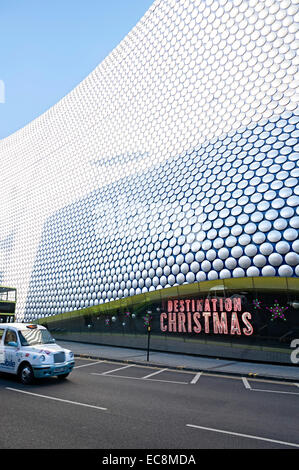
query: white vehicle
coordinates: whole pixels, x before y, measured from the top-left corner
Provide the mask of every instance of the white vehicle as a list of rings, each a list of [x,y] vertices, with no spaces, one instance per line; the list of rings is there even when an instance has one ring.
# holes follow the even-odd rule
[[[23,384],[31,384],[34,378],[41,378],[45,377],[56,376],[60,379],[66,378],[72,370],[74,366],[74,354],[70,350],[64,349],[55,343],[55,340],[46,328],[40,325],[19,323],[7,323],[5,324],[0,324],[0,372],[10,373],[17,375]]]

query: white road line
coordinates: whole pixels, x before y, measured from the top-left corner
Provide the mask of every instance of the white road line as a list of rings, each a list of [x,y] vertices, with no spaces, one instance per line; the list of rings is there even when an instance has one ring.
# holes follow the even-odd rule
[[[111,373],[114,372],[128,368],[135,366],[133,365],[129,365],[125,366],[115,369],[107,371],[99,375],[106,375]]]
[[[299,393],[294,392],[282,391],[271,390],[257,389],[252,389],[252,388],[248,381],[245,377],[242,377],[243,385],[244,383],[245,388],[254,392],[260,392],[273,393],[288,394],[295,395],[299,395]],[[298,386],[299,386],[299,384],[294,384]]]
[[[91,363],[81,365],[73,367],[75,368],[73,369],[85,367],[101,363],[105,362],[106,361],[103,360],[99,361]]]
[[[65,403],[77,405],[91,408],[98,409],[106,412],[107,408],[99,407],[100,406],[91,405],[83,403],[77,402],[72,401],[54,397],[48,396],[43,395],[30,392],[18,389],[10,388],[11,387],[6,387],[7,390],[13,391],[38,397],[58,401],[65,402]]]
[[[279,391],[271,390],[256,389],[252,389],[252,391],[257,392],[262,392],[273,393],[284,394],[299,395],[299,391],[298,393],[296,392]]]
[[[245,377],[242,377],[243,385],[244,383],[245,388],[251,390],[251,387],[248,381]]]
[[[172,381],[168,380],[159,379],[143,378],[142,379],[142,380],[149,381],[160,382],[167,383],[180,384],[184,384],[189,385],[189,382]]]
[[[160,373],[169,370],[166,368],[164,369],[159,370],[155,372],[153,372],[153,373],[143,377],[143,379],[147,379]]]
[[[159,382],[171,383],[178,384],[184,384],[188,385],[190,383],[188,382],[169,381],[168,380],[154,379],[139,377],[122,376],[118,375],[111,375],[111,377],[120,378],[130,379],[135,380],[152,381]],[[102,376],[104,374],[96,373],[89,373],[92,375]]]
[[[232,435],[240,437],[244,437],[246,438],[265,441],[269,442],[288,446],[297,447],[299,448],[299,444],[282,441],[256,436],[239,433],[210,428],[206,427],[189,424],[185,426],[204,430],[215,432]]]
[[[198,372],[200,373],[197,373],[191,381],[190,384],[196,384],[202,374],[202,372]]]

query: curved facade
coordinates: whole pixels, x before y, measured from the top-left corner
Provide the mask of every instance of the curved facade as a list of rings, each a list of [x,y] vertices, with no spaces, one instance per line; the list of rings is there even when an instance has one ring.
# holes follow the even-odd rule
[[[0,142],[0,156],[3,161],[0,224],[0,283],[18,288],[17,315],[29,320],[79,309],[172,286],[219,279],[267,276],[297,277],[299,273],[299,219],[298,152],[299,118],[296,89],[298,69],[297,43],[298,27],[298,6],[292,0],[205,0],[156,0],[137,25],[108,57],[76,88],[47,112],[21,130]]]

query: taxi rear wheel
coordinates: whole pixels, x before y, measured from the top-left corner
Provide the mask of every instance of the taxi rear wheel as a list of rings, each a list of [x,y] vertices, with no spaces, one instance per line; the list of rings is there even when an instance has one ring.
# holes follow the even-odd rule
[[[24,385],[28,385],[32,383],[34,378],[34,375],[32,367],[27,363],[28,364],[21,365],[18,375],[20,380]]]

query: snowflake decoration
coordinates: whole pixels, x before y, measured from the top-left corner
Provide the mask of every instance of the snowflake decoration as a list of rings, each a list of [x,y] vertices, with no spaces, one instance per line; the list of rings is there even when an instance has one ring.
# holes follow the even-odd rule
[[[285,310],[289,309],[288,308],[286,305],[286,307],[280,306],[277,300],[275,300],[275,302],[273,306],[271,307],[266,307],[266,309],[270,311],[272,315],[271,316],[271,321],[273,321],[276,319],[281,319],[286,320],[285,314]]]
[[[254,299],[253,302],[254,309],[261,309],[261,301],[257,299]]]
[[[144,327],[148,327],[149,326],[152,319],[152,316],[150,314],[146,314],[143,318],[144,322]]]

